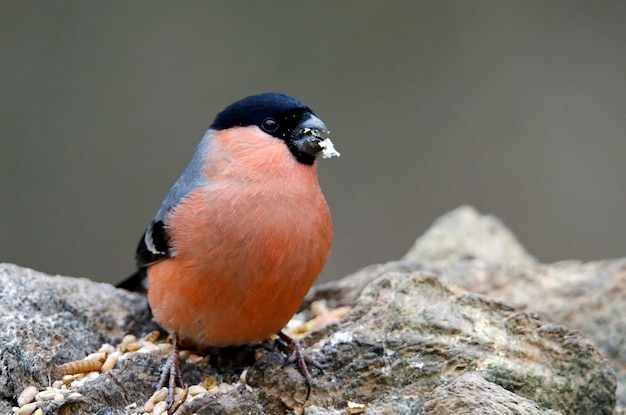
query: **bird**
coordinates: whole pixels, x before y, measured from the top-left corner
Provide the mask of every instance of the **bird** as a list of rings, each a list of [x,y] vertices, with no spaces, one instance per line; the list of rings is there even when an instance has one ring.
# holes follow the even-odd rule
[[[320,156],[327,158],[339,155],[329,138],[327,126],[307,105],[287,95],[278,93],[261,93],[238,100],[219,112],[199,143],[191,160],[169,192],[141,238],[136,251],[138,273],[119,286],[126,289],[138,278],[147,276],[147,297],[155,320],[173,336],[173,348],[162,370],[158,388],[167,387],[169,405],[173,403],[175,386],[182,386],[178,339],[187,339],[198,345],[220,347],[258,344],[276,335],[284,348],[291,352],[289,360],[296,363],[306,381],[308,398],[313,380],[306,365],[315,363],[303,353],[296,341],[281,331],[295,313],[327,261],[332,244],[333,226],[328,206],[318,181],[316,159]]]

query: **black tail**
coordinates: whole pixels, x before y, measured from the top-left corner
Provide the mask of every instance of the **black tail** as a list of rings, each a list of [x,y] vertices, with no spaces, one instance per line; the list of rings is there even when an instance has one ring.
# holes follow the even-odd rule
[[[147,279],[146,268],[142,268],[116,285],[117,288],[121,288],[130,291],[142,293],[147,293]]]

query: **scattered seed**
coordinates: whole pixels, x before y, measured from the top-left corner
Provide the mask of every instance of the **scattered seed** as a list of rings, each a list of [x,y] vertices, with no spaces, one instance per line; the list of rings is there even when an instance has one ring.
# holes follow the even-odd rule
[[[135,351],[138,353],[143,353],[154,354],[156,355],[161,354],[161,349],[156,345],[148,343],[145,344],[145,345]]]
[[[48,401],[53,400],[57,392],[56,391],[52,389],[48,389],[48,390],[41,391],[39,392],[35,395],[35,399],[38,401]]]
[[[26,387],[20,394],[17,399],[18,406],[23,406],[26,404],[30,403],[34,400],[36,393],[37,395],[38,390],[36,387],[31,385],[31,386]]]
[[[114,353],[109,354],[105,361],[100,369],[101,372],[106,372],[112,369],[116,366],[119,356],[119,352],[117,351],[112,352]]]
[[[191,353],[186,360],[192,363],[199,364],[204,359],[203,356],[200,356],[196,354]]]
[[[363,413],[365,411],[366,407],[365,405],[350,401],[347,402],[348,407],[346,411],[348,415],[354,415]]]
[[[116,347],[108,343],[104,343],[99,349],[98,352],[104,352],[110,354],[111,354],[118,350],[117,349]]]
[[[88,382],[86,381],[92,380],[96,378],[100,375],[100,372],[98,371],[91,371],[93,372],[86,373],[83,379],[83,383]]]
[[[38,405],[36,402],[32,402],[34,403],[29,403],[20,407],[17,411],[17,415],[31,415],[37,409]]]
[[[153,409],[156,403],[163,401],[167,398],[168,394],[168,388],[164,387],[155,392],[146,402],[144,405],[144,411],[149,412],[153,411]]]
[[[118,349],[121,353],[125,353],[129,350],[127,348],[130,343],[134,343],[138,342],[136,336],[129,334],[124,337],[122,341],[118,347]]]
[[[172,348],[172,344],[168,343],[160,343],[156,345],[159,348],[160,352],[160,354],[165,356],[169,354],[171,351],[173,347]]]
[[[142,344],[139,342],[131,342],[126,345],[126,352],[134,352],[142,348]]]
[[[54,401],[57,402],[61,402],[65,400],[65,397],[63,393],[56,393],[54,397]]]
[[[176,388],[175,399],[173,403],[171,408],[169,408],[170,413],[175,413],[180,406],[185,403],[186,400],[188,396],[188,388],[180,389],[182,388]]]
[[[154,407],[152,411],[152,415],[159,415],[163,414],[167,412],[167,407],[168,405],[166,401],[161,401],[154,405]]]
[[[168,394],[168,388],[164,387],[157,391],[152,395],[150,399],[151,399],[155,402],[159,402],[164,400],[167,398]]]
[[[316,300],[318,301],[313,301],[310,306],[310,309],[317,315],[321,315],[330,313],[327,304],[328,303],[324,300]]]
[[[207,391],[207,389],[203,387],[204,386],[197,384],[199,385],[193,385],[188,388],[188,391],[190,395],[194,396],[202,394],[205,394]]]
[[[150,413],[153,411],[154,407],[154,402],[150,400],[149,400],[144,403],[143,408],[144,413]]]
[[[144,341],[152,343],[156,343],[158,340],[160,336],[160,331],[159,333],[158,329],[147,334],[143,339]]]
[[[95,360],[104,362],[108,356],[109,355],[105,352],[95,352],[97,353],[92,353],[90,354],[82,360]]]
[[[62,379],[62,384],[57,388],[60,388],[66,384],[68,384],[77,379],[78,378],[74,375],[64,375]]]

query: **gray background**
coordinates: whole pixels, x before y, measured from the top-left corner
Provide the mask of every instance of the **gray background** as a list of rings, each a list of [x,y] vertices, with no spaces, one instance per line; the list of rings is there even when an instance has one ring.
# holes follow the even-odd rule
[[[623,256],[626,244],[626,1],[495,1],[367,2],[363,1],[283,2],[81,2],[3,1],[0,5],[0,221],[0,260],[62,274],[117,281],[132,272],[134,251],[139,236],[191,156],[194,147],[218,111],[239,98],[262,91],[283,91],[308,103],[328,125],[342,158],[319,162],[320,178],[336,222],[334,248],[323,278],[337,278],[364,265],[399,258],[437,216],[464,203],[501,217],[531,252],[544,262],[569,258],[590,259]]]

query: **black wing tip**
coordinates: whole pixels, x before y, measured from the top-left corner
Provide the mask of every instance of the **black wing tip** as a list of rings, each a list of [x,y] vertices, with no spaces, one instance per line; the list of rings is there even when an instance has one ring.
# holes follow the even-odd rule
[[[136,252],[136,259],[138,270],[133,274],[116,285],[116,287],[136,292],[147,293],[147,267],[169,256],[169,246],[167,242],[167,234],[164,225],[162,221],[153,221],[142,236],[138,244]],[[154,245],[154,249],[150,249],[145,242],[148,237]]]
[[[151,223],[140,240],[136,252],[136,261],[139,268],[144,268],[169,256],[170,248],[167,241],[168,237],[164,225],[162,221],[157,221]],[[149,248],[145,242],[148,237],[152,242],[154,249]]]

